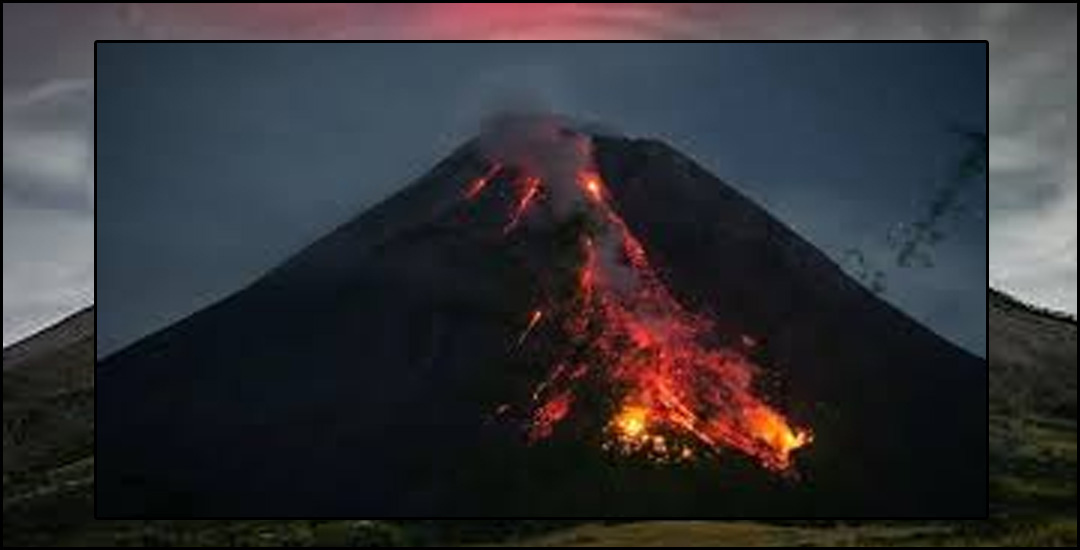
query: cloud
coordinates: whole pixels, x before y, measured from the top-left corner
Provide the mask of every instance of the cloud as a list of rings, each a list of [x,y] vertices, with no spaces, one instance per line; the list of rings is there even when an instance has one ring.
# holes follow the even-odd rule
[[[61,209],[90,214],[92,203],[91,175],[92,171],[91,147],[86,136],[80,131],[41,132],[11,131],[4,127],[4,199],[27,208]]]
[[[1057,200],[1034,209],[1009,211],[991,224],[990,230],[991,254],[990,275],[991,281],[1024,298],[1047,306],[1072,312],[1076,312],[1077,246],[1076,225],[1077,206],[1075,180],[1075,160],[1070,167],[1072,186],[1063,186],[1064,195]],[[1025,182],[1011,182],[1019,186]]]
[[[5,90],[3,131],[4,301],[4,346],[12,343],[72,312],[93,302],[94,243],[93,232],[92,80],[59,78],[20,90]]]
[[[989,177],[990,209],[990,281],[1028,300],[1076,313],[1076,216],[1076,26],[1075,3],[1070,12],[1041,11],[1029,6],[1011,8],[1010,17],[994,20],[991,26],[990,143]]]
[[[65,316],[74,311],[93,303],[94,267],[93,219],[83,216],[74,216],[62,211],[14,209],[5,203],[4,218],[3,269],[4,273],[3,342],[6,346]]]
[[[28,89],[10,93],[5,89],[3,101],[5,116],[9,110],[14,111],[80,94],[93,93],[93,80],[86,78],[55,78]]]
[[[5,208],[60,209],[88,215],[92,213],[93,180],[92,113],[92,80],[59,78],[16,92],[4,92],[3,148],[4,198]]]

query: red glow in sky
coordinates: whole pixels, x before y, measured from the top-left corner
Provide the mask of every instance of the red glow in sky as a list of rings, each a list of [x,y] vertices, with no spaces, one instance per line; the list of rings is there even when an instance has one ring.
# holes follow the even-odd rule
[[[194,30],[214,34],[219,31],[251,33],[259,37],[344,39],[349,38],[397,39],[505,39],[532,40],[676,38],[685,35],[700,23],[733,12],[732,5],[711,3],[280,3],[252,3],[150,4],[127,4],[127,19],[137,25],[145,25],[155,29]]]

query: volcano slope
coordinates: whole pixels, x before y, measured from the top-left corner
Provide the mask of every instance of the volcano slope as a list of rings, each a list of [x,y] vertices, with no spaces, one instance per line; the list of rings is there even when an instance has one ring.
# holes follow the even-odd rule
[[[983,361],[955,347],[863,289],[811,245],[691,160],[657,141],[581,135],[561,129],[545,139],[588,141],[586,164],[569,169],[594,171],[598,188],[579,178],[609,216],[563,204],[554,181],[564,169],[495,157],[483,138],[468,143],[411,186],[311,245],[251,286],[99,362],[97,370],[97,512],[99,517],[208,516],[719,516],[980,517],[987,513],[987,370]],[[675,402],[665,400],[668,378],[643,384],[659,367],[641,353],[654,348],[593,346],[590,334],[603,334],[613,308],[579,311],[550,304],[581,303],[594,239],[605,233],[596,220],[634,238],[627,257],[610,260],[632,267],[631,291],[648,279],[645,310],[673,304],[697,329],[676,348],[724,349],[710,378],[685,380]],[[591,369],[577,384],[576,369],[552,367],[569,357]],[[670,338],[668,329],[643,322],[648,337]],[[594,328],[594,313],[602,321],[596,331],[573,332],[574,319]],[[648,431],[662,411],[666,440]],[[635,398],[650,405],[639,419],[627,404]],[[720,377],[730,364],[745,385]],[[608,268],[608,286],[618,286],[617,268]],[[634,330],[603,341],[625,342]],[[621,303],[616,312],[637,311]]]
[[[11,546],[251,545],[272,542],[283,545],[410,544],[444,545],[448,543],[505,541],[513,545],[714,545],[925,545],[1076,546],[1076,450],[1075,407],[1076,320],[1029,307],[997,291],[989,290],[991,517],[985,521],[927,522],[863,522],[846,528],[826,520],[766,522],[726,521],[690,522],[634,522],[603,526],[583,525],[559,531],[558,527],[583,521],[461,521],[383,522],[359,521],[94,521],[93,456],[91,412],[68,408],[75,401],[54,399],[75,387],[78,392],[93,382],[92,340],[45,338],[50,353],[37,353],[43,348],[20,343],[5,356],[5,470],[4,545]],[[57,430],[52,422],[40,423],[29,433],[20,412],[32,410],[81,421],[81,428]],[[86,332],[78,327],[88,316],[76,315],[61,323],[77,325],[44,333],[67,336]],[[24,446],[53,449],[27,461],[15,459]],[[1029,353],[1012,356],[1007,371],[1000,361],[1018,346]],[[1057,390],[1050,394],[1027,390],[1036,385]],[[1009,328],[1012,338],[1000,331]],[[1046,383],[1059,376],[1057,384]]]

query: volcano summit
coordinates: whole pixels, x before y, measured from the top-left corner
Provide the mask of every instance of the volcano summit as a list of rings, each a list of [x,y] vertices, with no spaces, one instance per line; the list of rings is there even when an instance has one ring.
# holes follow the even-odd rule
[[[97,377],[97,507],[101,516],[683,516],[983,516],[986,512],[987,371],[983,361],[955,347],[863,289],[814,247],[688,158],[660,142],[588,134],[555,117],[502,117],[411,186],[314,243],[246,289],[99,362]]]

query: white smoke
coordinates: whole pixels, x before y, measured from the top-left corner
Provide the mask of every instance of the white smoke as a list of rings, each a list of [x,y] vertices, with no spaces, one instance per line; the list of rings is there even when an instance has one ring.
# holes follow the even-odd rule
[[[543,188],[542,199],[557,221],[566,220],[571,214],[587,212],[600,228],[591,238],[597,268],[595,275],[616,292],[627,295],[637,291],[643,284],[628,263],[621,228],[609,218],[611,204],[593,204],[581,182],[582,175],[597,172],[593,157],[592,137],[580,130],[580,124],[567,117],[540,111],[504,111],[488,118],[484,123],[480,138],[480,146],[483,154],[492,162],[498,162],[508,169],[521,170],[525,175],[539,177]]]
[[[579,176],[592,166],[592,140],[586,135],[573,129],[573,122],[562,116],[545,113],[521,112],[502,112],[491,117],[484,122],[480,138],[480,146],[484,155],[491,161],[498,162],[507,168],[516,168],[528,175],[540,178],[544,197],[557,219],[564,219],[569,215],[584,208],[585,198],[580,187]]]

